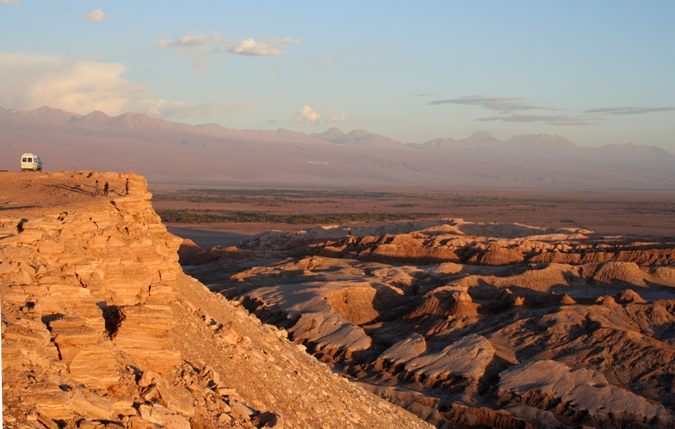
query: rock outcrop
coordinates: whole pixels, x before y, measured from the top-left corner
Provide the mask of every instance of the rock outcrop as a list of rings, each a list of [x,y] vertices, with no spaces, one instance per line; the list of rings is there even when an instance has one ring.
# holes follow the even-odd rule
[[[13,203],[2,208],[0,223],[0,295],[2,302],[3,423],[8,428],[106,428],[319,427],[426,427],[426,423],[338,376],[287,340],[285,332],[263,324],[243,308],[209,292],[203,285],[182,273],[176,254],[181,240],[167,232],[152,207],[144,178],[132,174],[92,173],[24,174],[0,173],[0,200]],[[109,195],[102,195],[103,183],[109,184]]]
[[[577,420],[582,419],[587,424],[599,425],[608,424],[618,427],[629,426],[637,422],[645,426],[672,423],[670,413],[662,406],[654,404],[631,392],[613,385],[601,374],[596,371],[585,369],[573,370],[562,363],[550,360],[540,360],[521,367],[508,370],[502,374],[498,390],[500,396],[505,400],[531,405],[541,408],[555,410],[571,419]]]
[[[212,252],[213,260],[185,268],[212,289],[238,301],[265,321],[288,331],[292,339],[306,347],[308,352],[361,381],[361,385],[440,427],[484,427],[519,428],[596,426],[601,427],[672,427],[675,405],[673,378],[675,371],[675,243],[633,241],[619,237],[603,238],[588,230],[539,228],[522,225],[484,224],[448,218],[437,222],[405,223],[372,228],[332,227],[297,233],[265,233],[242,245],[254,264],[228,254]]]

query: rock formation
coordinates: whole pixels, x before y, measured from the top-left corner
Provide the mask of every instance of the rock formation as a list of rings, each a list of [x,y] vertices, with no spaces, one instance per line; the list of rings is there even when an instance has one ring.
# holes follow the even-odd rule
[[[0,293],[2,304],[3,423],[6,428],[114,428],[311,427],[427,427],[424,422],[339,376],[286,339],[286,331],[262,324],[239,305],[212,293],[180,270],[177,252],[181,240],[168,233],[152,209],[144,178],[131,174],[65,173],[0,173]],[[104,182],[109,184],[110,195],[100,195]]]
[[[293,340],[307,347],[309,352],[361,381],[361,385],[440,427],[578,427],[584,425],[603,427],[673,427],[675,356],[675,243],[651,242],[599,236],[588,230],[539,228],[525,225],[481,224],[454,218],[433,222],[398,224],[372,228],[338,227],[260,235],[241,246],[251,259],[243,260],[227,253],[210,252],[218,259],[189,266],[189,271],[212,289],[239,301],[266,322],[287,330]]]

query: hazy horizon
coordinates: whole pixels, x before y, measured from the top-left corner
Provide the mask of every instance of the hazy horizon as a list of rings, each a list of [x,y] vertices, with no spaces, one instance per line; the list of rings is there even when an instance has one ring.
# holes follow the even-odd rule
[[[344,130],[363,129],[401,141],[419,143],[439,137],[463,137],[484,130],[502,141],[521,134],[558,134],[583,147],[630,143],[657,146],[675,153],[675,86],[670,75],[675,68],[675,4],[663,0],[640,4],[626,1],[490,3],[486,2],[368,3],[346,2],[318,7],[308,1],[283,4],[256,2],[219,4],[201,3],[54,2],[49,4],[16,0],[0,2],[0,70],[5,78],[0,85],[0,105],[10,109],[32,109],[45,105],[81,114],[99,110],[112,116],[131,111],[184,123],[215,123],[234,129],[287,129],[313,134],[334,126]]]
[[[94,170],[135,171],[154,180],[229,184],[234,185],[375,188],[455,189],[459,188],[544,189],[632,189],[675,190],[675,156],[655,146],[619,144],[590,147],[579,146],[558,135],[538,134],[517,135],[507,140],[499,140],[487,133],[477,133],[465,138],[434,139],[424,143],[408,144],[363,130],[353,131],[347,134],[335,129],[314,133],[297,132],[286,130],[243,130],[210,125],[198,126],[158,119],[142,114],[125,114],[112,117],[98,111],[82,116],[51,108],[41,108],[27,111],[0,110],[0,169],[14,170],[22,152],[34,152],[40,155],[47,170]]]
[[[466,135],[439,135],[426,140],[414,141],[399,141],[385,134],[371,133],[371,130],[360,128],[348,128],[341,124],[327,124],[314,130],[297,130],[281,127],[242,128],[230,127],[214,122],[193,122],[177,119],[169,119],[145,113],[130,111],[121,112],[113,116],[100,110],[96,110],[82,114],[46,105],[35,108],[13,109],[0,105],[0,108],[12,113],[24,113],[31,114],[44,109],[60,111],[72,115],[76,119],[102,113],[111,119],[120,118],[130,115],[146,116],[153,119],[161,120],[180,125],[186,125],[199,128],[214,125],[222,127],[228,130],[241,131],[289,131],[312,136],[316,136],[336,130],[345,135],[356,133],[368,133],[387,138],[401,144],[414,146],[432,143],[438,140],[453,140],[458,141],[465,140],[475,137],[485,137],[493,139],[497,142],[506,142],[518,137],[529,136],[543,136],[558,137],[576,146],[582,146],[571,140],[561,133],[525,133],[509,135],[505,137],[498,137],[483,129],[478,129]],[[588,148],[598,148],[617,145],[656,147],[674,156],[673,151],[653,145],[628,142],[630,143],[611,143],[599,145],[589,145]]]

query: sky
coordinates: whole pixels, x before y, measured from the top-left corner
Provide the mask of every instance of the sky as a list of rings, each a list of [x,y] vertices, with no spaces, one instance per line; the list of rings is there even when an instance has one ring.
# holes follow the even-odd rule
[[[504,139],[520,134],[544,133],[561,135],[582,146],[631,143],[659,146],[675,153],[675,1],[570,0],[466,1],[274,1],[74,1],[0,0],[0,107],[21,110],[47,105],[82,114],[97,110],[113,115],[133,111],[180,122],[197,123],[215,122],[230,128],[287,129],[317,133],[334,126],[343,130],[364,129],[407,142],[422,142],[437,137],[461,138],[482,130]]]

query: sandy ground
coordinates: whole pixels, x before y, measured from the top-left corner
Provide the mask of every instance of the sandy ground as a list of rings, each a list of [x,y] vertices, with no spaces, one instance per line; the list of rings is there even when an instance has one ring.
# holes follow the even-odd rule
[[[125,194],[125,184],[127,175],[116,173],[98,173],[94,174],[86,171],[63,171],[54,173],[24,172],[0,172],[0,217],[14,217],[18,216],[31,217],[50,213],[59,212],[65,207],[80,207],[95,203],[106,197],[102,194],[106,182],[109,186],[109,197],[118,197]],[[98,181],[98,194],[96,191]]]

